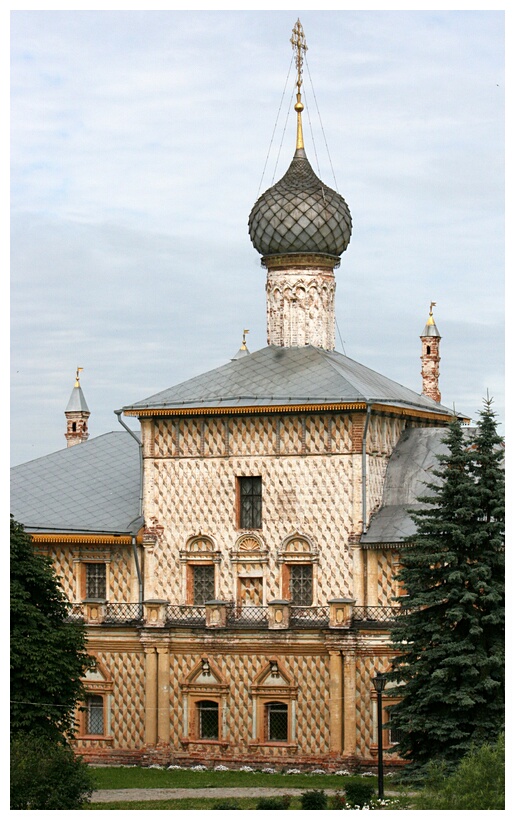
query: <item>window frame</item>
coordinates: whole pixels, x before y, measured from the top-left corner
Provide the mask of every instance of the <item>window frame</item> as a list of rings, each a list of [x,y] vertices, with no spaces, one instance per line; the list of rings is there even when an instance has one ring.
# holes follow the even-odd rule
[[[106,717],[106,708],[105,695],[91,692],[87,694],[85,704],[85,734],[90,737],[105,737]],[[101,727],[102,731],[98,732],[92,731],[91,726],[91,720],[92,716],[91,709],[93,700],[97,700],[96,709],[100,705],[102,725]],[[99,700],[101,704],[97,704]]]
[[[85,691],[85,699],[77,709],[76,715],[78,726],[77,740],[100,740],[110,745],[114,742],[112,723],[112,703],[114,684],[108,670],[98,658],[95,652],[90,653],[95,662],[82,679]],[[103,702],[103,734],[89,732],[89,719],[88,700],[94,697],[101,697]]]
[[[220,700],[211,696],[206,696],[193,700],[192,704],[194,711],[194,718],[193,722],[195,738],[201,741],[205,741],[219,743],[221,735],[220,716],[221,709],[220,706]],[[216,707],[216,722],[217,726],[216,737],[202,736],[202,714],[201,705],[214,704]]]
[[[398,696],[388,695],[387,690],[382,694],[382,743],[383,751],[394,755],[399,741],[392,741],[391,733],[392,729],[386,725],[389,721],[389,711],[392,706],[402,699]],[[373,755],[377,757],[378,751],[378,702],[377,693],[374,689],[371,693],[371,699],[373,711],[372,734],[370,749]]]
[[[207,601],[216,599],[216,584],[217,580],[216,576],[215,565],[213,562],[189,562],[187,569],[188,574],[187,589],[187,595],[188,603],[194,606],[204,606]],[[208,569],[212,571],[212,594],[207,596],[203,601],[196,600],[196,585],[195,574],[200,570],[204,571]]]
[[[289,601],[291,606],[312,607],[314,599],[314,575],[313,564],[310,562],[288,562],[285,566],[285,571],[288,595],[286,596]],[[300,569],[304,570],[309,567],[310,575],[310,601],[308,602],[295,599],[293,594],[292,587],[294,570]],[[304,583],[303,579],[301,582]]]
[[[188,677],[179,682],[180,696],[182,700],[182,736],[180,740],[184,746],[200,744],[211,745],[226,748],[232,743],[227,738],[228,731],[227,722],[227,706],[229,691],[229,686],[224,681],[220,670],[208,654],[197,664]],[[218,735],[217,739],[200,738],[199,708],[198,704],[206,701],[216,703],[218,707]]]
[[[100,600],[104,601],[108,600],[108,584],[109,580],[108,571],[108,562],[104,561],[99,561],[92,560],[88,561],[84,561],[82,565],[83,569],[83,593],[82,598],[86,600]],[[104,595],[90,594],[90,584],[98,585],[98,579],[88,577],[94,568],[99,568],[103,567],[103,575]]]
[[[238,475],[236,479],[236,526],[238,530],[254,531],[263,529],[263,480],[261,475]],[[259,486],[259,492],[243,493],[242,486],[244,481],[252,481],[255,486]],[[250,517],[245,517],[248,512],[244,509],[243,498],[251,498],[251,504]],[[259,499],[258,509],[254,507],[256,503],[254,499]]]
[[[275,699],[270,701],[264,701],[263,705],[264,711],[264,738],[267,743],[288,743],[290,738],[290,710],[288,701]],[[285,714],[286,718],[286,730],[285,737],[271,737],[270,716],[271,718],[271,707],[278,707],[278,705],[285,708],[280,710],[275,708],[273,712]]]
[[[260,671],[251,687],[253,721],[252,738],[249,742],[249,747],[277,747],[286,748],[293,752],[298,748],[297,737],[297,710],[298,686],[292,683],[289,675],[278,658],[271,656],[266,664]],[[268,725],[268,708],[270,704],[282,704],[286,707],[287,735],[287,740],[270,740]]]

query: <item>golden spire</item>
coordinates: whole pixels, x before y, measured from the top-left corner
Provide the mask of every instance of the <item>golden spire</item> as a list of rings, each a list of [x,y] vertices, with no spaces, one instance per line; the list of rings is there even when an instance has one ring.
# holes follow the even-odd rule
[[[240,350],[247,350],[246,339],[246,335],[250,332],[248,329],[244,329],[243,331],[243,335],[242,342]]]
[[[428,324],[434,324],[433,313],[433,307],[436,306],[436,302],[432,301],[431,301],[430,305],[429,314]]]
[[[84,369],[81,367],[77,367],[76,374],[75,387],[80,387],[80,372]]]
[[[298,18],[292,32],[291,42],[294,52],[296,52],[295,58],[297,71],[297,101],[293,109],[297,112],[297,136],[296,149],[304,149],[301,113],[305,109],[301,100],[302,70],[305,52],[307,51],[306,41],[302,26]]]

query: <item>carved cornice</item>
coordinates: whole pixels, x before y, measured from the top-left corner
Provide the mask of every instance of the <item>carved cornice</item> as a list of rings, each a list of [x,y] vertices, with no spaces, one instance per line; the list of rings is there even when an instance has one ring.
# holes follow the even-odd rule
[[[317,267],[328,268],[332,270],[339,267],[340,263],[340,257],[324,254],[305,253],[303,254],[286,254],[263,256],[261,262],[262,266],[268,269],[289,269],[294,267],[310,269]]]

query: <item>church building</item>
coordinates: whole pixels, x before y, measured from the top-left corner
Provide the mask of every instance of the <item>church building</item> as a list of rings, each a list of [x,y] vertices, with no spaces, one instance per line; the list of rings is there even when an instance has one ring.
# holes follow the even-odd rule
[[[392,655],[389,632],[401,590],[395,580],[405,541],[415,530],[407,510],[415,506],[443,448],[442,436],[455,413],[441,404],[439,385],[440,338],[431,307],[421,335],[422,384],[420,394],[335,351],[335,274],[351,238],[352,222],[346,200],[316,177],[306,153],[303,136],[302,68],[305,42],[299,22],[292,35],[297,67],[296,140],[292,161],[284,176],[256,200],[249,217],[249,237],[266,270],[267,347],[249,353],[244,332],[241,349],[224,365],[118,410],[120,431],[88,439],[88,410],[78,375],[65,414],[67,448],[12,469],[12,513],[32,536],[38,550],[51,556],[71,605],[71,616],[86,622],[89,650],[97,662],[85,680],[88,698],[78,717],[77,749],[89,762],[317,768],[333,771],[377,764],[378,720],[374,676],[388,669]],[[394,735],[382,730],[386,763],[399,764]],[[134,433],[123,419],[138,418],[140,433]],[[387,689],[382,699],[385,723],[390,702]]]

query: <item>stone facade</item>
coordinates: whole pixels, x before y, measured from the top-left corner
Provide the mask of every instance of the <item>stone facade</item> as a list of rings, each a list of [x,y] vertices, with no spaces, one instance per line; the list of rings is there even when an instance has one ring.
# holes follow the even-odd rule
[[[269,268],[266,287],[267,299],[267,338],[268,344],[284,347],[298,347],[309,344],[322,349],[333,350],[335,346],[335,316],[334,312],[335,280],[332,268],[318,266],[314,263],[308,268],[304,266]]]
[[[363,412],[316,411],[142,418],[144,469],[143,502],[146,527],[132,545],[127,538],[38,538],[41,548],[53,557],[68,595],[88,625],[88,646],[98,663],[85,682],[88,693],[87,710],[79,716],[78,750],[91,762],[210,764],[341,768],[374,766],[377,753],[377,712],[372,677],[389,666],[388,625],[380,621],[398,592],[395,581],[398,552],[390,549],[363,549],[359,544],[363,512],[362,477],[366,477],[366,520],[379,505],[387,461],[404,427],[417,421],[395,413],[375,413],[366,427]],[[239,476],[262,478],[262,515],[259,528],[240,528],[237,517]],[[312,567],[312,598],[307,606],[291,606],[288,569],[293,565]],[[85,599],[84,572],[90,562],[106,565],[106,595],[103,601]],[[198,566],[213,566],[213,600],[199,606],[193,599],[191,571]],[[268,735],[271,703],[284,723],[284,735],[278,740]],[[207,704],[216,718],[216,736],[206,738],[200,724]],[[103,714],[95,732],[88,720],[96,703]],[[386,732],[384,740],[388,762],[399,764]],[[143,583],[144,601],[138,604],[138,569]],[[367,431],[364,464],[362,436]]]

